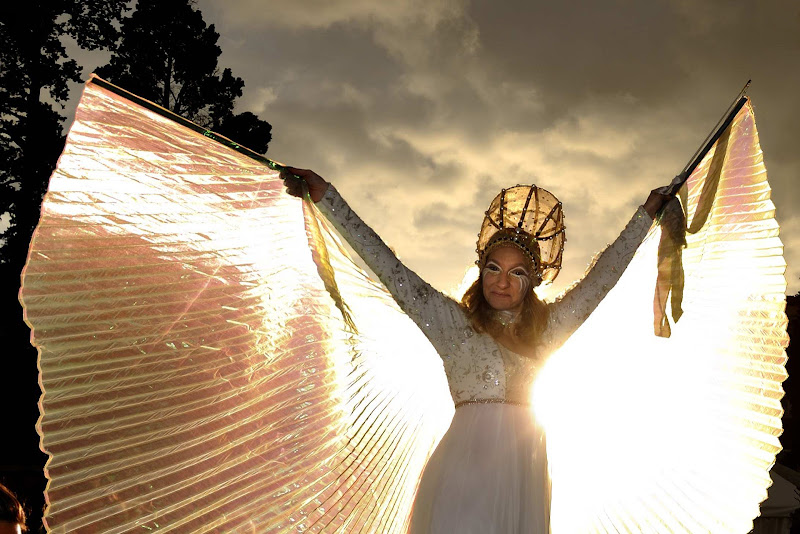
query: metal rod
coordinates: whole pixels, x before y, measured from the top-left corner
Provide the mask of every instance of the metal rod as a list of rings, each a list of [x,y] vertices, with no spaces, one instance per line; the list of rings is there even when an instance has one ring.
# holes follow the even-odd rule
[[[284,166],[235,142],[224,136],[198,125],[179,115],[148,100],[134,94],[93,74],[87,82],[112,92],[161,116],[171,120],[202,135],[275,170],[282,170]]]
[[[680,180],[673,181],[669,188],[668,194],[674,194],[685,182],[723,133],[733,121],[735,117],[747,101],[748,97],[745,94],[750,85],[752,80],[748,80],[740,92],[736,97],[698,149],[691,158],[679,175]]]

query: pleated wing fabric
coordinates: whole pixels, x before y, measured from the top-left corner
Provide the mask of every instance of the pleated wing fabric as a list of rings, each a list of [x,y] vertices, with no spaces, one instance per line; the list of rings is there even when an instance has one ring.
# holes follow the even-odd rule
[[[786,376],[785,263],[752,108],[749,101],[679,193],[687,220],[654,227],[619,282],[585,324],[551,360],[537,383],[535,402],[548,433],[548,453],[553,479],[553,532],[749,532],[771,480],[768,473],[780,448],[782,383]],[[661,231],[668,226],[674,228],[665,239]]]
[[[440,361],[424,337],[384,291],[353,265],[313,206],[285,194],[275,170],[92,82],[86,86],[65,148],[49,186],[24,275],[21,297],[40,357],[41,413],[38,429],[48,456],[45,525],[54,532],[335,532],[403,532],[423,465],[449,423],[452,410]]]
[[[271,167],[112,91],[89,82],[47,194],[24,274],[21,297],[40,357],[42,447],[48,454],[45,526],[56,532],[404,532],[423,466],[448,425],[453,411],[440,361],[426,339],[380,286],[354,265],[315,205],[287,196]],[[752,110],[749,103],[687,182],[680,195],[685,215],[664,237],[656,224],[619,282],[588,321],[546,365],[534,388],[533,407],[546,428],[553,487],[552,532],[749,532],[770,481],[768,472],[780,447],[786,332],[784,262]]]

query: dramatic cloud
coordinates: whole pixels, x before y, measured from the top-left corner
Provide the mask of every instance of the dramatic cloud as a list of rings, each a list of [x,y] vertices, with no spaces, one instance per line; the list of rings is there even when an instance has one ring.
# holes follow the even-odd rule
[[[686,0],[571,2],[416,0],[377,2],[369,0],[266,2],[262,0],[198,1],[197,6],[221,34],[222,63],[246,80],[241,106],[272,122],[275,131],[269,155],[279,161],[312,168],[332,181],[362,217],[373,226],[410,266],[440,289],[453,289],[474,259],[475,236],[486,206],[502,186],[534,182],[553,191],[564,202],[569,232],[566,266],[556,286],[564,287],[581,274],[592,256],[615,237],[651,188],[670,182],[746,80],[755,79],[751,89],[790,266],[787,275],[790,293],[800,290],[800,193],[797,183],[800,161],[796,154],[800,115],[796,95],[800,80],[800,7],[792,0],[690,2]]]

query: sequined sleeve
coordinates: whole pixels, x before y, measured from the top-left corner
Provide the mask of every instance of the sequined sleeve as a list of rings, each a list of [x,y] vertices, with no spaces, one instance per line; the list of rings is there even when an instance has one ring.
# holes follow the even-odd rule
[[[467,326],[466,318],[456,302],[435,289],[400,261],[392,251],[381,239],[350,207],[331,184],[317,206],[386,287],[402,310],[417,324],[442,357],[446,356],[457,332],[461,333]]]
[[[547,336],[553,348],[559,347],[585,321],[607,294],[616,284],[652,225],[652,219],[641,205],[618,238],[599,255],[593,265],[582,279],[550,305],[550,316]]]

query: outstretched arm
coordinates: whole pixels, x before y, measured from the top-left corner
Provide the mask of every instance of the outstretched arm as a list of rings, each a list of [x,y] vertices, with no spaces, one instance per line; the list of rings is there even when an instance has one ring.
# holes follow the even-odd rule
[[[618,238],[600,254],[596,261],[584,278],[551,305],[548,333],[554,348],[560,346],[592,313],[607,294],[616,284],[649,230],[655,216],[670,196],[662,194],[663,187],[652,191],[644,204],[639,207]]]
[[[365,224],[338,193],[334,187],[313,171],[288,167],[286,171],[300,177],[308,186],[310,196],[320,210],[384,284],[403,311],[415,322],[441,353],[440,345],[448,332],[452,332],[465,321],[455,302],[435,289],[402,263],[391,250],[369,226]],[[285,175],[284,179],[288,192],[296,197],[302,195],[302,183],[297,179]]]

